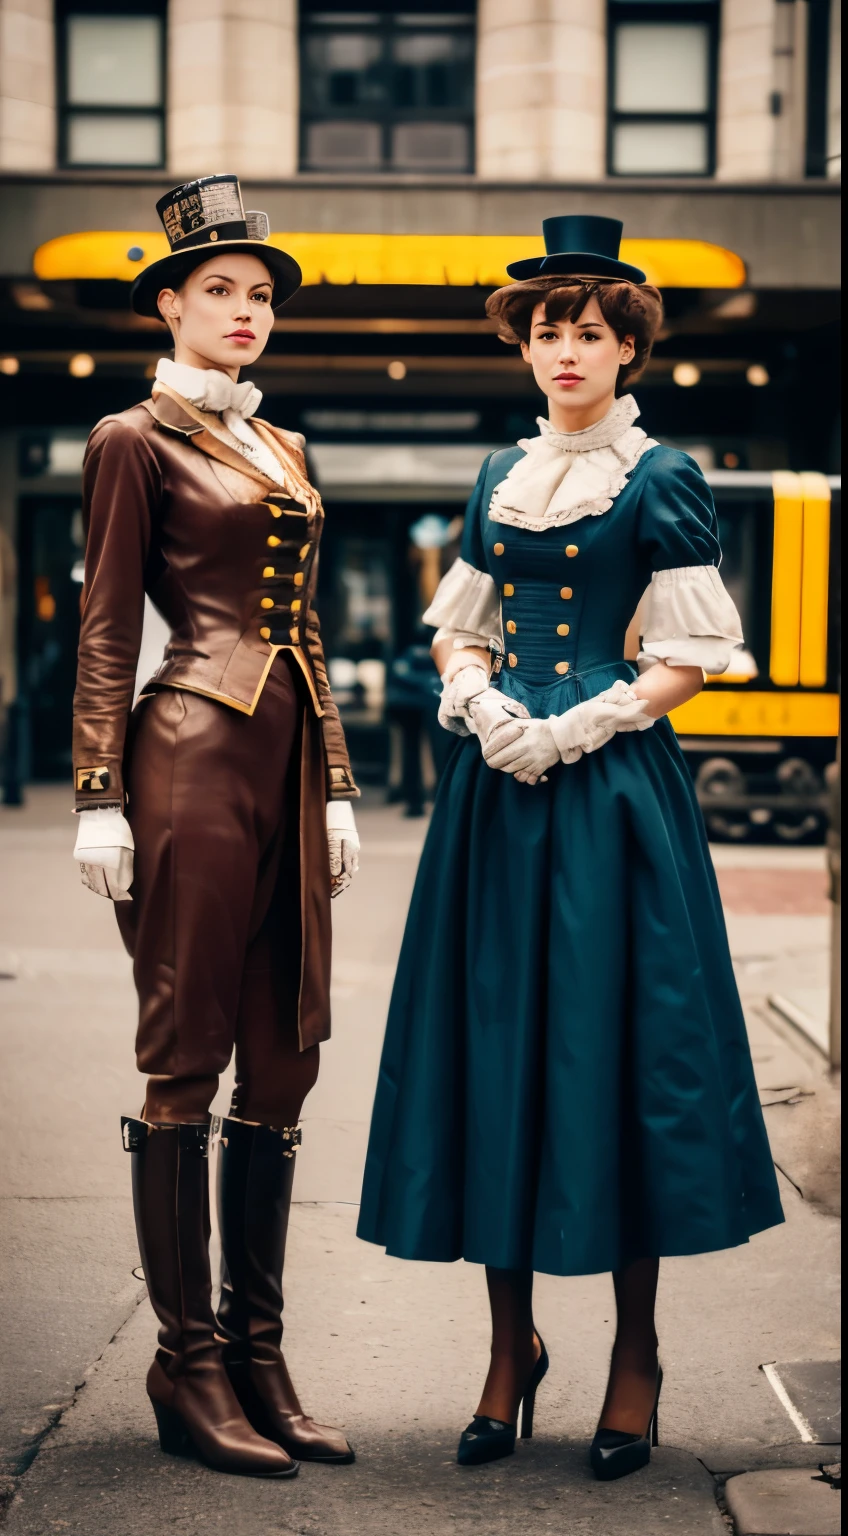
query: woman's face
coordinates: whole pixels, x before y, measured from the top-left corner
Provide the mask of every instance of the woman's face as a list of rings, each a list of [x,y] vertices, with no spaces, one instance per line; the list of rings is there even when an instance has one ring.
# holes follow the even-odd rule
[[[619,368],[634,358],[634,337],[626,336],[622,342],[605,320],[596,297],[592,297],[585,306],[578,320],[568,319],[548,321],[545,316],[545,303],[540,301],[533,312],[529,344],[521,342],[524,361],[531,364],[536,382],[551,403],[551,420],[570,421],[574,431],[600,418],[613,402]]]
[[[258,256],[244,253],[231,254],[222,248],[221,253],[193,270],[179,290],[164,289],[158,299],[159,311],[170,327],[175,340],[175,361],[191,366],[222,369],[236,379],[239,368],[256,360],[264,350],[274,322],[272,303],[273,284],[269,270]]]

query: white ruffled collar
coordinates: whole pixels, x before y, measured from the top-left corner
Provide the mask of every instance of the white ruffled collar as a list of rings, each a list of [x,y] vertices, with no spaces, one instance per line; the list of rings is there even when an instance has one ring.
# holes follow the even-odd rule
[[[617,399],[603,418],[589,427],[573,433],[557,432],[545,418],[538,418],[540,436],[518,441],[524,454],[495,489],[490,502],[489,517],[495,521],[538,531],[571,523],[587,516],[597,516],[609,510],[642,454],[656,443],[634,424],[640,410],[631,394]]]
[[[218,414],[231,411],[244,420],[256,414],[263,395],[250,381],[234,382],[227,374],[215,369],[201,369],[178,363],[164,357],[157,362],[155,377],[199,409]]]

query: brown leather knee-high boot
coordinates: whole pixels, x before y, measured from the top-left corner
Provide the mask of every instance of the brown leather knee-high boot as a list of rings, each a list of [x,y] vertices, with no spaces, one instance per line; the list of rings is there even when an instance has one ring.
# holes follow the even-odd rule
[[[297,1130],[279,1131],[226,1117],[222,1123],[218,1160],[218,1212],[223,1254],[222,1290],[218,1313],[218,1330],[228,1341],[223,1354],[231,1380],[251,1424],[301,1461],[352,1462],[355,1455],[341,1430],[317,1424],[303,1413],[282,1353],[283,1268],[295,1165],[294,1149],[301,1137]]]
[[[157,1422],[161,1447],[170,1454],[197,1455],[216,1470],[250,1476],[283,1477],[294,1475],[299,1467],[280,1446],[262,1438],[247,1422],[224,1368],[212,1307],[209,1250],[208,1126],[197,1124],[155,1126],[126,1117],[122,1121],[123,1144],[132,1155],[133,1202],[142,1263],[151,1303],[160,1323],[160,1347],[148,1374],[147,1389]]]

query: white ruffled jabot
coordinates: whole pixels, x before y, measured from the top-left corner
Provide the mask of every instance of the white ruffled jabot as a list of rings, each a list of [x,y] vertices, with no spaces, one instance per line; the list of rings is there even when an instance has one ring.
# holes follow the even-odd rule
[[[567,525],[588,515],[596,516],[608,511],[644,451],[657,444],[633,424],[640,413],[632,394],[616,400],[603,418],[589,427],[574,433],[557,432],[545,418],[537,418],[541,436],[518,441],[524,454],[495,489],[488,509],[491,520],[536,531]]]

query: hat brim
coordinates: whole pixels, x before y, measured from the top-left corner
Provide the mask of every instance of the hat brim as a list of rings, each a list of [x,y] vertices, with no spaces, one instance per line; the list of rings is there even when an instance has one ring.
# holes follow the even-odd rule
[[[172,253],[147,267],[134,282],[131,292],[132,307],[137,314],[153,318],[161,318],[157,302],[160,291],[172,285],[175,278],[182,282],[194,268],[212,259],[220,252],[246,254],[257,257],[270,271],[273,281],[272,307],[275,311],[288,301],[302,284],[302,272],[297,262],[290,255],[262,241],[241,239],[211,241]]]
[[[540,276],[573,275],[624,280],[639,284],[646,283],[646,274],[640,269],[612,258],[584,252],[566,252],[525,259],[509,264],[506,269],[511,278],[520,281]]]

